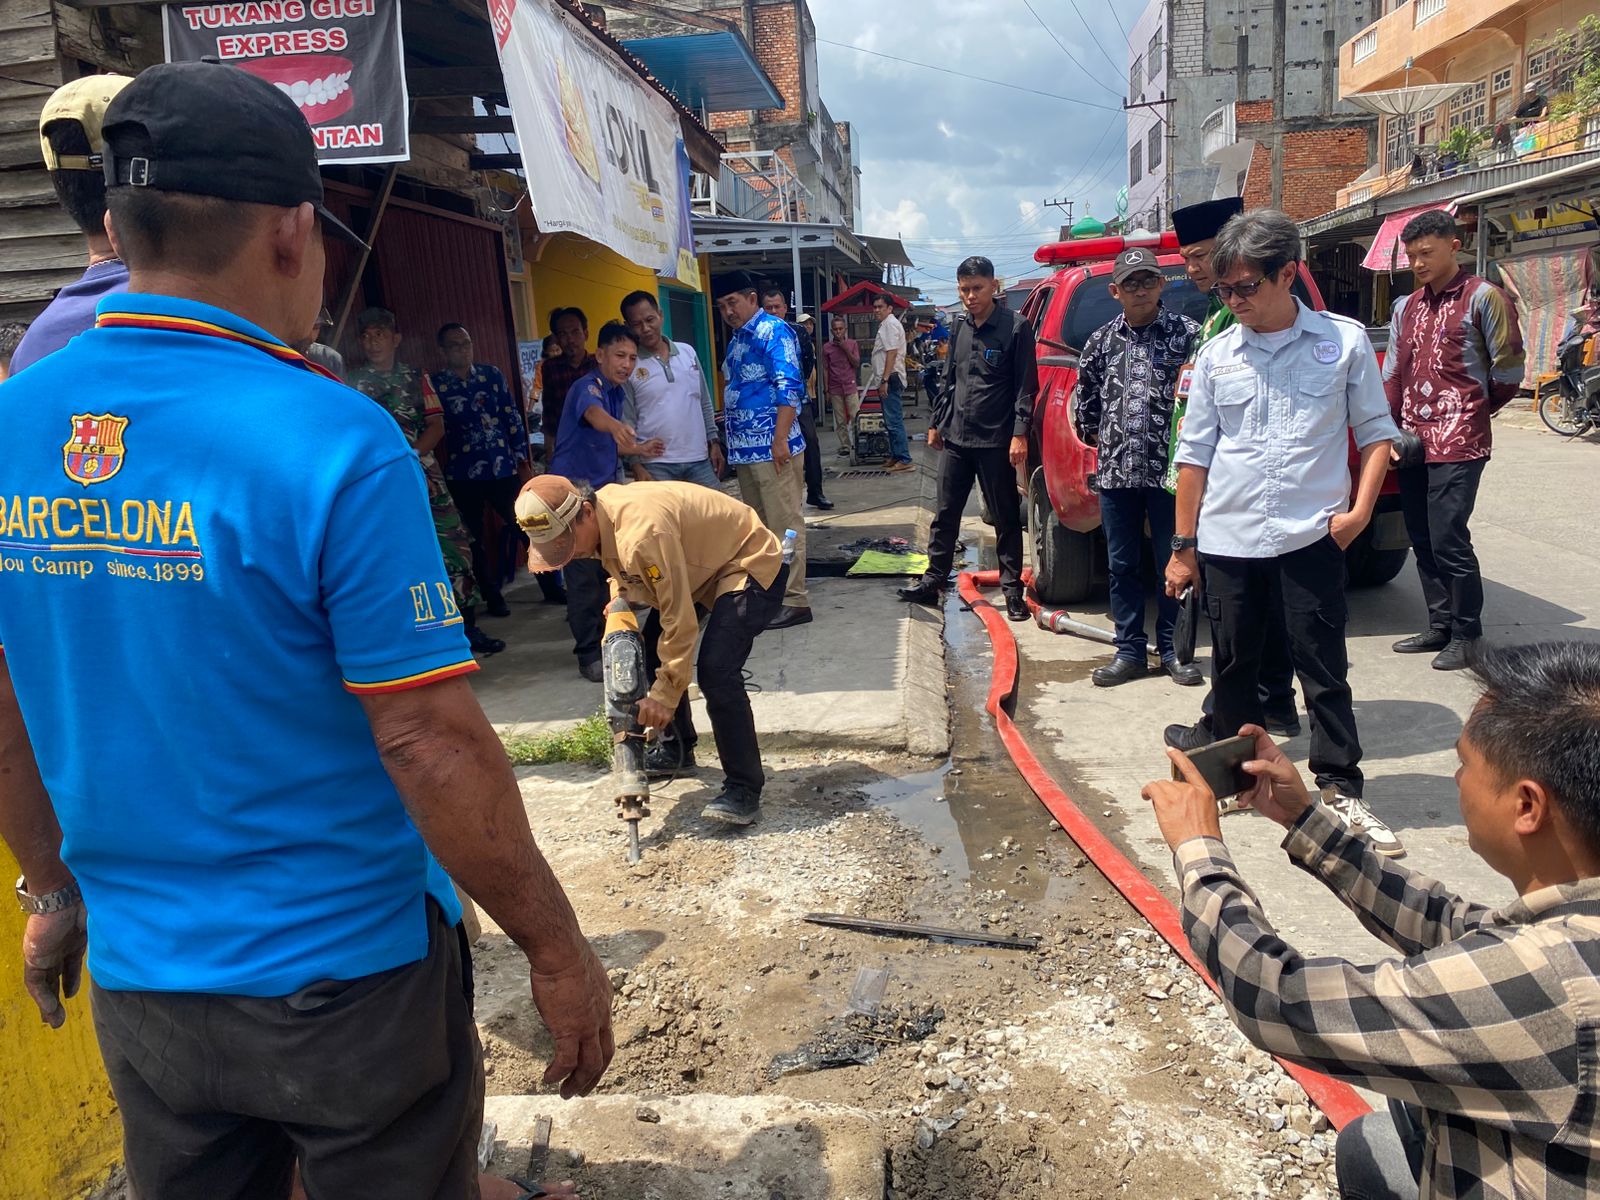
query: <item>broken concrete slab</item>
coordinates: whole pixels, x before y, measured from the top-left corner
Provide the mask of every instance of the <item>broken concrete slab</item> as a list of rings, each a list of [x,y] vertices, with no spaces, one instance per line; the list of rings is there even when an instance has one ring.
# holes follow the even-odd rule
[[[565,1101],[548,1095],[488,1097],[484,1119],[498,1124],[499,1141],[492,1171],[520,1175],[526,1170],[536,1122],[541,1116],[554,1119],[544,1178],[575,1180],[585,1200],[809,1200],[881,1200],[885,1193],[885,1139],[874,1116],[856,1108],[816,1104],[780,1097],[738,1097],[715,1095],[660,1097],[612,1095]],[[643,1110],[659,1120],[640,1119]]]

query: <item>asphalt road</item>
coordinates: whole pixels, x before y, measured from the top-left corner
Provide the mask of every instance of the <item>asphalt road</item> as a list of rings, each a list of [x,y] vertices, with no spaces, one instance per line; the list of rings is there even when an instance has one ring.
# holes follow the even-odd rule
[[[1452,780],[1457,761],[1452,746],[1476,696],[1469,678],[1430,670],[1427,657],[1394,655],[1390,642],[1425,626],[1425,612],[1414,568],[1410,566],[1389,586],[1351,593],[1349,639],[1357,720],[1365,752],[1366,800],[1398,831],[1410,854],[1402,862],[1448,883],[1463,895],[1494,904],[1509,900],[1513,891],[1468,848]],[[1600,636],[1600,551],[1591,533],[1600,469],[1600,443],[1565,441],[1543,430],[1500,424],[1472,526],[1486,581],[1485,635],[1495,644]],[[1177,687],[1162,674],[1109,690],[1092,687],[1087,672],[1108,657],[1109,647],[1027,625],[1015,626],[1023,659],[1017,713],[1038,748],[1050,752],[1061,782],[1079,805],[1118,840],[1154,881],[1173,893],[1171,861],[1139,787],[1169,772],[1160,737],[1165,724],[1196,718],[1203,689]],[[1279,931],[1306,954],[1337,954],[1368,962],[1386,953],[1321,886],[1289,863],[1279,846],[1281,829],[1258,815],[1246,813],[1224,818],[1223,834]],[[1284,748],[1304,769],[1309,739],[1303,734]],[[1102,601],[1075,616],[1109,627]],[[952,606],[950,621],[973,621]]]

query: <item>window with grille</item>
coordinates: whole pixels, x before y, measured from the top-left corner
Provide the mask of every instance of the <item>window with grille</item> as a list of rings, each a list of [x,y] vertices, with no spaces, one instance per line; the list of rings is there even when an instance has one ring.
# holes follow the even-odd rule
[[[1363,33],[1355,40],[1352,53],[1353,62],[1360,62],[1376,53],[1378,46],[1378,32],[1376,28],[1371,28]]]
[[[1385,124],[1385,171],[1392,171],[1405,165],[1411,158],[1414,152],[1414,144],[1412,134],[1412,118],[1395,116],[1387,118]]]
[[[1509,65],[1493,73],[1490,91],[1495,95],[1499,95],[1510,90],[1512,86],[1514,69]]]
[[[1136,143],[1129,149],[1129,185],[1135,184],[1142,178],[1141,161],[1141,153],[1142,147],[1141,143]]]
[[[1149,169],[1153,171],[1160,166],[1163,160],[1163,133],[1162,126],[1158,125],[1149,131],[1146,146],[1146,161]]]
[[[1138,97],[1143,87],[1144,80],[1143,55],[1133,59],[1129,72],[1129,91],[1128,100],[1133,101]]]
[[[1548,96],[1557,94],[1568,89],[1583,60],[1585,53],[1592,48],[1591,39],[1579,36],[1571,39],[1570,45],[1546,45],[1529,53],[1526,58],[1526,81]]]
[[[1415,0],[1414,17],[1414,25],[1419,25],[1443,12],[1446,6],[1446,0]]]
[[[1488,111],[1487,106],[1488,80],[1479,80],[1465,88],[1449,101],[1448,110],[1447,128],[1452,129],[1463,126],[1475,129],[1481,128],[1487,124]]]
[[[1162,63],[1162,49],[1161,34],[1159,30],[1152,35],[1148,45],[1147,56],[1147,70],[1146,77],[1149,82],[1154,82],[1160,74]]]

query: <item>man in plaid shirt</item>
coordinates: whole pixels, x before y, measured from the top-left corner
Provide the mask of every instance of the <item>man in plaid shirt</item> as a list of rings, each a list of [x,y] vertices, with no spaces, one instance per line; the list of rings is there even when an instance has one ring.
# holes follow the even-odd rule
[[[1600,647],[1568,641],[1479,652],[1473,667],[1484,690],[1458,741],[1460,806],[1472,849],[1515,886],[1520,898],[1497,910],[1459,898],[1441,884],[1384,857],[1310,796],[1299,774],[1260,728],[1244,728],[1258,740],[1248,803],[1289,830],[1282,844],[1295,865],[1324,882],[1373,934],[1402,955],[1364,967],[1336,958],[1304,958],[1276,934],[1221,839],[1215,798],[1182,752],[1169,752],[1187,780],[1146,785],[1181,881],[1185,930],[1242,1033],[1262,1050],[1390,1097],[1391,1113],[1372,1113],[1341,1131],[1335,1165],[1346,1200],[1575,1199],[1600,1193],[1600,718]]]

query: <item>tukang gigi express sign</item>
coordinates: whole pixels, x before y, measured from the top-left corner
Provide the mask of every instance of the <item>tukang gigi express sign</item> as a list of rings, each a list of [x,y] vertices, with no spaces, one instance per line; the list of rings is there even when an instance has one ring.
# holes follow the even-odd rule
[[[296,103],[312,128],[320,162],[327,164],[404,161],[409,157],[408,118],[399,0],[254,0],[245,3],[169,4],[163,10],[166,61],[194,61],[210,56],[250,72],[279,88]]]

